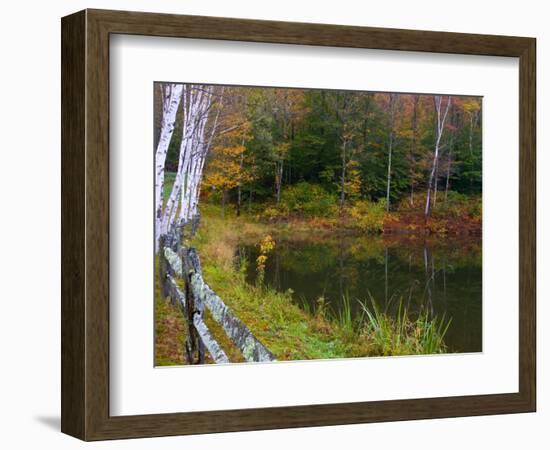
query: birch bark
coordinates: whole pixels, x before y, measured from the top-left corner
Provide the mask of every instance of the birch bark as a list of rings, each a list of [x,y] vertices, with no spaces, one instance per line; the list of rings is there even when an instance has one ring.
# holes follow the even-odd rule
[[[185,176],[190,160],[192,150],[195,140],[195,128],[194,123],[196,116],[196,112],[202,96],[202,91],[197,91],[192,84],[184,86],[184,95],[185,101],[184,108],[184,115],[182,129],[182,137],[179,154],[177,171],[173,187],[170,195],[167,201],[162,220],[162,234],[168,233],[174,221],[178,207],[178,200],[182,194],[181,191],[186,181]]]
[[[214,96],[214,88],[197,85],[185,85],[183,89],[184,109],[184,115],[182,125],[182,140],[180,146],[177,171],[173,187],[163,212],[160,229],[163,235],[174,231],[175,227],[185,225],[198,214],[198,201],[205,159],[213,140],[216,131],[219,112],[217,113],[208,137],[206,132]]]
[[[425,210],[425,214],[426,218],[430,214],[431,196],[431,192],[434,178],[438,162],[441,138],[443,134],[446,119],[451,103],[451,96],[448,96],[446,106],[444,112],[442,112],[443,96],[434,96],[434,104],[436,112],[436,141],[435,143],[433,160],[428,182]]]
[[[177,208],[182,186],[185,182],[185,174],[189,162],[194,141],[194,126],[193,122],[195,118],[198,105],[202,96],[202,91],[197,92],[193,87],[185,85],[183,96],[185,100],[182,130],[182,139],[181,141],[176,175],[171,193],[166,203],[161,224],[161,234],[167,234],[173,224]]]
[[[179,84],[164,84],[161,86],[163,97],[163,106],[161,128],[159,139],[155,154],[155,247],[155,251],[158,252],[158,244],[161,231],[162,210],[163,202],[162,194],[164,186],[164,173],[166,157],[175,127],[176,116],[180,103],[182,97],[183,85]]]

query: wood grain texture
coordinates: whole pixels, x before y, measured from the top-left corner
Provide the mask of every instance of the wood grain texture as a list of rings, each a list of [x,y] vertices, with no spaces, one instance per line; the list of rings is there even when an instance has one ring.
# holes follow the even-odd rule
[[[535,283],[536,279],[535,178],[535,72],[535,40],[530,38],[292,23],[114,11],[87,10],[62,19],[62,351],[62,431],[85,440],[109,439],[282,428],[523,412],[534,411],[536,403]],[[519,377],[519,392],[507,394],[269,408],[223,411],[113,417],[109,415],[109,252],[109,37],[111,33],[343,47],[518,57],[520,62],[520,195],[519,328],[520,332]]]
[[[519,358],[520,377],[519,375],[520,392],[531,406],[532,410],[536,410],[536,42],[533,38],[526,47],[520,58],[520,102],[519,109],[520,127],[519,158],[520,162],[519,173],[520,186],[519,191],[519,340],[520,353]]]
[[[61,191],[62,273],[61,282],[62,298],[61,308],[62,318],[61,341],[62,364],[61,371],[62,395],[62,405],[61,428],[63,432],[82,437],[85,429],[84,419],[85,401],[84,397],[85,387],[85,324],[84,305],[85,257],[84,244],[85,224],[84,217],[85,123],[85,12],[80,12],[62,19],[62,46],[61,50],[62,64],[62,124],[61,135],[62,151],[61,164],[62,178]]]

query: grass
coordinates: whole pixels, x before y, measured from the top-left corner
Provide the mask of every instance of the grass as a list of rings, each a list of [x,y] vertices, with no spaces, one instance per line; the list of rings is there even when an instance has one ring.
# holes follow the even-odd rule
[[[374,301],[371,301],[372,307],[362,304],[365,318],[364,332],[368,334],[373,344],[371,348],[372,354],[380,356],[443,353],[447,350],[444,341],[444,337],[452,321],[444,318],[433,317],[426,311],[421,311],[415,319],[411,318],[406,308],[400,301],[396,315],[390,315],[380,310]]]
[[[174,172],[165,172],[164,179],[163,200],[165,202],[166,202],[171,193],[172,189],[175,179],[176,173]]]
[[[185,320],[180,310],[176,308],[168,301],[161,298],[159,290],[157,288],[155,298],[155,366],[179,365],[184,364],[184,344],[186,333],[186,329]]]
[[[379,310],[373,301],[371,308],[362,303],[363,314],[354,318],[351,298],[344,296],[342,307],[334,314],[324,299],[320,298],[315,307],[302,307],[293,300],[291,291],[281,293],[262,284],[252,285],[245,280],[246,265],[255,262],[242,259],[237,265],[236,250],[239,239],[257,243],[274,230],[272,225],[255,221],[245,215],[238,217],[228,212],[223,219],[217,206],[207,204],[202,206],[202,221],[196,236],[188,244],[196,247],[200,256],[205,280],[278,360],[298,360],[439,353],[447,351],[443,339],[451,322],[423,313],[414,318],[400,305],[396,314]],[[156,348],[155,359],[157,365],[184,364],[184,343],[186,332],[185,320],[182,314],[167,301],[161,299],[157,290],[156,311]],[[244,361],[242,355],[217,323],[207,314],[204,320],[232,362]]]
[[[239,217],[227,215],[222,219],[216,206],[208,205],[203,210],[203,219],[197,235],[190,244],[196,247],[201,257],[204,278],[229,307],[243,320],[259,340],[280,360],[341,358],[377,355],[431,353],[445,351],[443,337],[448,327],[442,328],[439,320],[426,314],[414,320],[402,309],[396,318],[388,313],[370,309],[358,317],[354,317],[351,299],[346,296],[339,311],[333,314],[321,298],[314,310],[301,307],[292,299],[292,292],[278,292],[264,285],[251,285],[245,280],[246,264],[254,263],[243,259],[237,265],[235,255],[239,238],[259,243],[272,229],[269,225],[252,221],[244,216]]]

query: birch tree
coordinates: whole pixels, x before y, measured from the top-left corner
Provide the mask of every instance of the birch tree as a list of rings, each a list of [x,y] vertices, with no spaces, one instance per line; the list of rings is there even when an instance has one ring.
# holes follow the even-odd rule
[[[432,166],[429,176],[426,199],[425,212],[424,211],[426,217],[430,214],[431,200],[431,193],[437,167],[438,164],[441,140],[443,133],[447,116],[451,103],[452,103],[451,96],[446,97],[446,102],[443,101],[443,96],[434,96],[433,98],[436,117],[436,134]]]
[[[217,128],[217,119],[219,115],[219,110],[214,116],[214,120],[209,133],[207,133],[207,126],[213,105],[219,102],[213,102],[214,94],[214,86],[184,85],[182,98],[184,111],[182,125],[182,138],[179,151],[178,166],[172,190],[163,212],[161,224],[161,233],[166,234],[173,231],[175,226],[183,226],[198,216],[198,199],[205,159]]]
[[[155,154],[155,247],[155,251],[158,251],[158,243],[161,232],[164,180],[165,163],[168,150],[175,127],[176,117],[182,96],[183,88],[183,84],[161,84],[160,87],[162,94],[162,117],[160,135]]]

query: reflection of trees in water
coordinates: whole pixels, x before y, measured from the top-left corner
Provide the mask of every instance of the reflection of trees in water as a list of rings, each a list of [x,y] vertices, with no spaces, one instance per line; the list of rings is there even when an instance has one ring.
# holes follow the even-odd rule
[[[413,314],[424,308],[430,313],[453,319],[448,338],[457,340],[456,349],[461,350],[463,346],[477,352],[481,344],[481,242],[465,242],[451,240],[441,243],[428,240],[386,240],[380,237],[364,236],[332,236],[315,239],[296,240],[279,238],[275,235],[276,249],[269,256],[266,267],[265,283],[280,291],[292,290],[298,303],[307,303],[312,311],[316,311],[318,298],[323,297],[333,311],[338,313],[344,296],[351,300],[354,313],[361,314],[361,307],[357,300],[369,303],[371,295],[380,308],[395,314],[400,304]],[[239,255],[245,254],[249,261],[255,261],[257,249],[253,244],[239,248]],[[253,283],[256,275],[253,264],[249,264],[248,280]]]
[[[279,291],[295,287],[284,285],[290,281],[282,279],[285,273],[311,280],[311,283],[323,288],[318,291],[318,297],[325,295],[325,290],[332,291],[331,303],[339,303],[342,297],[355,292],[370,292],[370,286],[366,286],[367,280],[376,285],[376,273],[380,274],[381,287],[372,286],[379,293],[375,301],[382,302],[385,309],[397,308],[400,300],[406,301],[406,305],[418,308],[422,302],[430,312],[445,311],[447,307],[448,275],[462,268],[474,268],[467,271],[468,276],[467,283],[471,282],[471,274],[481,268],[481,256],[479,243],[444,245],[437,241],[434,246],[430,241],[385,241],[382,237],[347,236],[343,235],[319,240],[307,240],[275,239],[278,243],[267,264],[266,282]],[[256,255],[247,256],[249,260],[254,260]],[[408,285],[402,285],[405,279],[409,279]],[[366,295],[358,300],[364,301],[368,299]],[[311,285],[308,290],[313,291],[315,286]]]
[[[273,287],[278,290],[280,291],[281,289],[280,258],[280,252],[275,252],[273,256],[274,258],[275,267],[274,274],[274,280]]]
[[[433,311],[432,295],[431,284],[431,280],[428,274],[428,249],[425,245],[423,249],[423,254],[425,278],[425,286],[424,291],[426,295],[428,307],[432,309]]]

